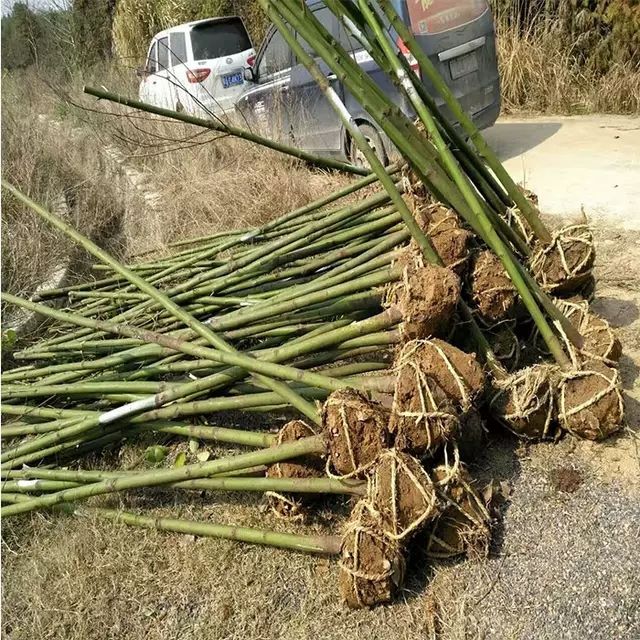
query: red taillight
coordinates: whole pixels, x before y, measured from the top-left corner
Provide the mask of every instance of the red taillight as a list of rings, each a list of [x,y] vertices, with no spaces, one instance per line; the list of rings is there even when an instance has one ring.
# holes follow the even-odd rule
[[[396,41],[397,46],[401,54],[406,58],[409,63],[411,68],[420,79],[421,76],[420,67],[415,57],[411,53],[409,49],[403,40],[399,36]]]
[[[187,78],[188,82],[193,83],[200,83],[204,81],[211,73],[211,69],[207,68],[201,68],[199,69],[191,70],[187,70]]]
[[[247,58],[246,63],[248,67],[253,67],[256,57],[255,55],[251,55]]]

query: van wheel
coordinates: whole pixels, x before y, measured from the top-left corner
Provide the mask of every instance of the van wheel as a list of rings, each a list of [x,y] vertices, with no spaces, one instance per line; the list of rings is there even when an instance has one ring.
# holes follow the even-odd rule
[[[370,145],[374,150],[377,156],[385,167],[388,162],[388,158],[380,135],[374,127],[368,124],[360,124],[358,126]],[[354,165],[364,167],[369,167],[368,161],[353,139],[350,140],[349,159]]]

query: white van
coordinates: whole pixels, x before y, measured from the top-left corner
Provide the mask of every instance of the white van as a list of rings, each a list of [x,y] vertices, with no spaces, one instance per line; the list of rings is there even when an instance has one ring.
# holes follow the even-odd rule
[[[145,66],[137,72],[140,78],[139,96],[142,101],[161,107],[200,115],[219,114],[232,111],[237,97],[243,90],[244,80],[243,69],[252,64],[255,54],[251,41],[241,18],[232,16],[206,19],[182,24],[160,32],[154,36],[150,44]]]

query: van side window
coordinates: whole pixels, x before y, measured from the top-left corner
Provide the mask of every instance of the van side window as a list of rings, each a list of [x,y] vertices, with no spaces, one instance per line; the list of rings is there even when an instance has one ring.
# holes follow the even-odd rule
[[[157,64],[157,44],[154,42],[149,53],[149,54],[145,69],[147,73],[152,74],[156,73],[158,69]]]
[[[169,37],[170,59],[172,68],[173,67],[183,63],[187,62],[186,40],[184,32],[171,32]]]
[[[274,31],[273,35],[266,46],[260,60],[257,71],[260,79],[291,67],[291,50],[282,36],[278,31]]]
[[[168,44],[169,40],[167,36],[159,39],[158,44],[158,66],[160,71],[168,69],[169,65],[169,53]]]

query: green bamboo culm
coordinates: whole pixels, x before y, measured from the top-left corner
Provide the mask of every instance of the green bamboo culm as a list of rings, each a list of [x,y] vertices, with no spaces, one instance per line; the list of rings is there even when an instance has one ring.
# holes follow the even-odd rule
[[[198,321],[164,294],[118,262],[110,255],[70,226],[57,216],[40,206],[7,182],[3,180],[1,185],[15,197],[48,222],[60,230],[88,251],[110,266],[117,272],[166,309],[179,320],[183,322],[202,337],[208,340],[215,348],[234,353],[235,349],[212,331],[205,325]],[[286,402],[290,403],[316,424],[322,424],[319,415],[315,407],[289,388],[285,383],[260,375],[259,380],[281,395]],[[155,405],[156,399],[152,396],[146,405],[142,402],[133,403],[130,408],[134,413]],[[122,413],[126,415],[124,408]]]
[[[389,21],[418,63],[422,72],[442,97],[456,119],[473,142],[478,151],[502,184],[507,192],[524,216],[539,240],[547,245],[551,240],[551,234],[541,220],[538,212],[533,204],[529,202],[513,180],[484,138],[472,119],[464,110],[442,77],[435,68],[418,43],[414,35],[397,13],[391,0],[377,0]]]

